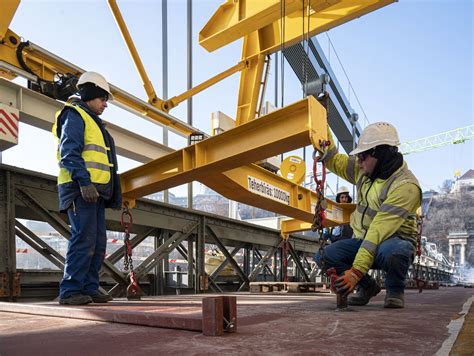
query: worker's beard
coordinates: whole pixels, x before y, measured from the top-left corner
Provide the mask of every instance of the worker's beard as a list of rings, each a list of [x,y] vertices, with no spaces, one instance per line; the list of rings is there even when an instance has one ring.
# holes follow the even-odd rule
[[[377,158],[377,162],[372,173],[368,176],[372,181],[378,178],[385,179],[391,176],[394,172],[402,166],[403,162],[403,157],[401,153],[399,153],[397,147],[385,145],[377,146],[373,157]]]

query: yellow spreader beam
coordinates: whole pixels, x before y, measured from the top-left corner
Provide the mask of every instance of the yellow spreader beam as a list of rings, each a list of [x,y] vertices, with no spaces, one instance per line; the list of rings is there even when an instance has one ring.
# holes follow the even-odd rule
[[[279,154],[309,145],[320,147],[320,141],[326,139],[327,135],[326,109],[313,97],[309,97],[270,113],[260,118],[229,130],[219,135],[214,136],[128,171],[121,175],[123,196],[129,199],[133,199],[196,180],[200,180],[204,177],[220,173]]]
[[[251,163],[294,149],[310,145],[320,149],[320,142],[327,139],[326,109],[311,96],[223,133],[182,149],[126,172],[121,175],[122,192],[125,200],[132,208],[137,198],[196,180],[201,182],[228,198],[282,214],[306,222],[311,222],[317,201],[316,194],[282,177],[263,169]],[[328,217],[327,225],[332,226],[347,222],[354,207],[329,201],[329,210],[334,211]]]

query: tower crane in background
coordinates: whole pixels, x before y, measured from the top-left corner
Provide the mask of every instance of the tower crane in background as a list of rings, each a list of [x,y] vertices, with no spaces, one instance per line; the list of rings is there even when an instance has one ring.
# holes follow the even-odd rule
[[[405,155],[420,152],[426,151],[432,149],[441,147],[452,144],[459,144],[463,143],[468,140],[474,138],[474,125],[470,125],[468,126],[459,128],[423,138],[405,142],[401,144],[400,151]]]

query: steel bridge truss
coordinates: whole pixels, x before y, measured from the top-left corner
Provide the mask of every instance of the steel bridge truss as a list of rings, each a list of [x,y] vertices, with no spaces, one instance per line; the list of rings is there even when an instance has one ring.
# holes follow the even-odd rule
[[[172,288],[180,289],[185,293],[199,293],[210,289],[216,292],[227,290],[248,290],[250,283],[261,279],[279,281],[283,280],[282,241],[279,231],[260,227],[250,224],[145,199],[137,200],[134,216],[139,223],[132,226],[132,233],[136,235],[130,240],[135,250],[146,238],[154,238],[154,251],[135,267],[135,271],[145,294],[155,295],[172,292]],[[16,236],[24,242],[59,269],[63,271],[65,259],[61,254],[22,223],[21,219],[33,220],[46,222],[64,238],[69,238],[70,230],[66,215],[59,213],[55,177],[0,164],[0,298],[13,299],[17,297],[45,296],[44,291],[37,295],[33,287],[50,285],[54,291],[49,296],[54,296],[62,273],[58,271],[38,271],[16,270]],[[320,245],[313,239],[299,235],[292,235],[289,251],[289,259],[295,268],[294,279],[308,282],[312,267],[307,258],[315,253]],[[101,272],[101,281],[111,287],[109,292],[115,296],[124,296],[128,283],[127,276],[117,264],[123,256],[125,250],[121,247],[106,257]],[[208,275],[205,270],[205,255],[206,245],[212,244],[224,254],[225,260]],[[175,249],[188,264],[187,272],[169,271],[169,254]],[[119,211],[108,211],[106,217],[108,231],[121,231]],[[186,285],[179,283],[171,288],[166,283],[169,273],[176,274],[179,281],[183,273],[187,275],[188,281]],[[221,278],[220,274],[228,264],[237,273],[230,280]],[[244,262],[238,263],[234,256],[241,254]]]

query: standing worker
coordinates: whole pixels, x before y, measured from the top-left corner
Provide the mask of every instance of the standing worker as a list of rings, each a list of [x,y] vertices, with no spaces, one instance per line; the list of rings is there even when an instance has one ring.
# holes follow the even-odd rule
[[[63,278],[60,284],[59,304],[79,305],[91,303],[104,303],[113,299],[110,295],[99,292],[99,272],[105,257],[107,239],[106,235],[105,208],[119,209],[121,205],[121,197],[120,182],[117,173],[117,158],[113,139],[107,131],[103,122],[99,117],[107,106],[107,101],[113,97],[108,84],[103,76],[94,72],[85,72],[78,80],[80,99],[73,99],[67,103],[57,116],[52,132],[58,140],[57,156],[59,163],[58,187],[60,211],[67,212],[71,228],[71,237],[69,241]]]
[[[353,234],[353,231],[349,223],[344,225],[338,226],[328,229],[325,235],[325,239],[329,239],[332,244],[340,240],[352,238]],[[345,186],[341,186],[337,191],[336,200],[337,203],[352,203],[352,199],[349,193],[349,189]]]
[[[361,134],[358,146],[348,155],[338,153],[328,128],[328,136],[330,143],[326,160],[328,169],[356,186],[358,200],[356,209],[351,216],[351,226],[354,232],[354,238],[340,241],[325,248],[322,256],[318,253],[315,257],[319,266],[325,269],[335,267],[338,277],[336,285],[337,292],[348,295],[348,305],[366,305],[370,299],[380,292],[380,288],[374,279],[367,274],[370,268],[381,269],[386,272],[385,284],[386,292],[384,308],[404,308],[404,299],[405,279],[410,265],[413,261],[417,238],[416,210],[421,204],[421,189],[415,176],[409,171],[401,153],[398,152],[399,138],[395,127],[385,122],[377,122],[366,127]],[[350,294],[358,284],[357,294]]]

